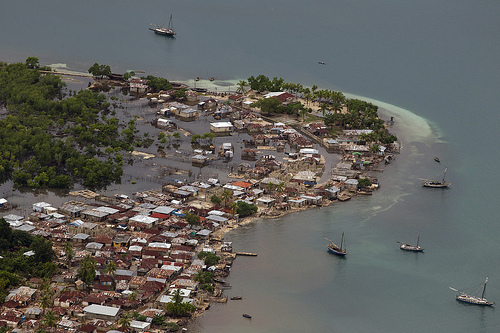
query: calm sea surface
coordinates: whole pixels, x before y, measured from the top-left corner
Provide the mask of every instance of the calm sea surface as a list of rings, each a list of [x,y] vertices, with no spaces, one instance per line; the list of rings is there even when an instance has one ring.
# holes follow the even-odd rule
[[[379,176],[382,186],[374,195],[274,220],[260,220],[229,233],[225,238],[234,241],[237,250],[259,252],[257,257],[237,258],[229,278],[228,296],[243,295],[243,300],[214,306],[189,328],[197,332],[499,332],[500,320],[495,308],[483,308],[458,304],[448,286],[462,288],[480,283],[489,275],[487,298],[500,302],[499,200],[496,182],[499,164],[500,46],[500,3],[496,1],[430,0],[345,1],[331,0],[246,1],[202,0],[169,1],[2,1],[0,16],[0,60],[11,62],[23,61],[29,56],[37,56],[41,63],[84,73],[95,62],[110,65],[115,73],[130,69],[193,83],[193,77],[201,76],[198,86],[206,86],[208,77],[215,76],[218,90],[230,89],[240,79],[261,74],[280,77],[288,81],[338,90],[379,101],[385,118],[393,116],[397,119],[392,129],[400,139],[403,147],[394,164],[385,166]],[[341,260],[327,253],[324,236],[337,240],[345,229],[348,255]],[[446,166],[452,187],[446,191],[421,188],[419,178],[439,177]],[[149,23],[166,24],[171,13],[178,36],[174,39],[157,36],[148,30]],[[418,254],[401,252],[396,241],[414,243],[418,235],[426,252]],[[243,319],[241,313],[252,314],[252,320]],[[440,156],[441,165],[433,161],[434,156]]]

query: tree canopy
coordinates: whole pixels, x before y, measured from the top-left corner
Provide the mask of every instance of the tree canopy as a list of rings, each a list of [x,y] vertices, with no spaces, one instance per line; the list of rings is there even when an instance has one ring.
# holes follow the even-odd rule
[[[89,188],[101,188],[121,180],[123,162],[121,151],[133,151],[133,144],[136,139],[134,129],[127,127],[120,132],[118,119],[106,116],[111,113],[110,104],[104,95],[86,90],[81,91],[71,96],[66,96],[63,83],[60,77],[52,74],[44,74],[40,72],[37,58],[31,57],[24,63],[6,64],[0,62],[0,104],[7,107],[10,114],[0,120],[0,183],[12,179],[17,187],[34,187],[67,188],[78,182]],[[105,154],[106,148],[111,148],[112,154]]]

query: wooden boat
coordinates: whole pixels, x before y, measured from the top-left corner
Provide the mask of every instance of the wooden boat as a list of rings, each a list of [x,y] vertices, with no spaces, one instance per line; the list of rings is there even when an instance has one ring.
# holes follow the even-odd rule
[[[476,296],[469,295],[475,291],[479,290],[482,285],[481,284],[474,287],[468,289],[472,289],[471,292],[461,291],[451,287],[448,287],[452,290],[457,292],[456,299],[458,301],[466,303],[475,305],[488,306],[492,306],[496,303],[495,302],[491,302],[487,300],[484,296],[485,295],[486,285],[488,281],[488,277],[486,277],[483,288],[481,296],[482,297]]]
[[[212,76],[210,79],[210,81],[214,81],[215,79],[216,78]]]
[[[251,315],[247,314],[245,314],[244,312],[243,317],[251,319],[253,317]]]
[[[331,244],[327,245],[327,248],[330,253],[341,256],[345,256],[347,253],[345,249],[345,238],[344,233],[343,231],[341,238],[341,242],[340,247],[335,244],[334,242],[329,239],[325,237]]]
[[[321,61],[318,61],[318,64],[322,65],[326,65],[326,63]]]
[[[234,296],[229,299],[233,300],[242,300],[242,297],[240,296]]]
[[[400,248],[402,250],[416,252],[423,252],[424,249],[419,246],[419,237],[418,235],[417,241],[417,245],[412,245],[405,243],[399,242],[397,243],[401,243]]]
[[[155,27],[156,28],[149,28],[149,30],[151,30],[155,32],[157,34],[168,36],[174,36],[177,34],[176,33],[173,29],[172,16],[171,14],[170,19],[168,25],[168,27],[166,28],[162,26],[150,23],[151,25]]]
[[[443,179],[440,181],[429,180],[425,180],[422,184],[422,186],[426,187],[439,188],[445,188],[450,186],[452,184],[447,182],[446,183],[445,178],[447,169],[445,169],[444,172]]]
[[[440,159],[438,157],[434,157],[434,160],[439,163],[440,163]]]

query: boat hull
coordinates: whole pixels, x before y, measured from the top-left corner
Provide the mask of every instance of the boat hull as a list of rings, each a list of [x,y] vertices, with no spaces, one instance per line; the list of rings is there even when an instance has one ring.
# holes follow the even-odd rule
[[[423,252],[424,249],[419,246],[412,245],[406,244],[402,244],[400,247],[401,250],[413,252]]]
[[[485,299],[477,297],[475,297],[467,295],[458,295],[457,297],[456,295],[456,300],[464,303],[476,305],[485,306],[492,306],[496,303],[492,302],[490,302]]]
[[[328,247],[328,252],[329,252],[336,255],[341,256],[345,256],[347,254],[345,250],[332,248],[333,247],[328,246],[327,249]]]
[[[434,182],[424,182],[423,181],[422,186],[426,187],[437,188],[446,188],[450,186],[451,184],[452,183]]]

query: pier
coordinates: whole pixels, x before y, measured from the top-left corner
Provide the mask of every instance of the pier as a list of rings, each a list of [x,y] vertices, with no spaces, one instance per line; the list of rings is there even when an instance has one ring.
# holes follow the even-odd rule
[[[236,252],[236,255],[245,256],[257,256],[257,253],[241,252]]]

